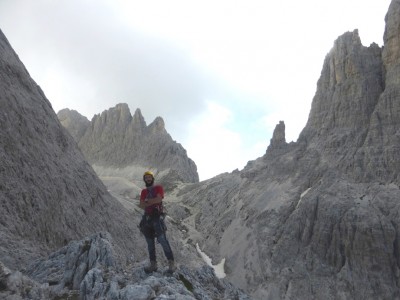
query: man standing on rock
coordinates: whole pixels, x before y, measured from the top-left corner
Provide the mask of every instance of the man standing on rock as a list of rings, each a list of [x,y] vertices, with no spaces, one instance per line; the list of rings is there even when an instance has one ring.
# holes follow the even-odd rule
[[[154,185],[154,174],[150,171],[146,171],[143,176],[146,188],[141,191],[140,202],[140,207],[144,209],[144,214],[140,223],[140,230],[145,236],[148,247],[150,261],[149,265],[145,267],[145,272],[149,273],[157,270],[157,265],[155,243],[155,237],[162,247],[165,255],[168,260],[168,272],[174,272],[176,268],[174,261],[174,256],[166,235],[166,226],[164,221],[165,215],[163,211],[163,205],[162,201],[164,197],[164,191],[162,185]]]

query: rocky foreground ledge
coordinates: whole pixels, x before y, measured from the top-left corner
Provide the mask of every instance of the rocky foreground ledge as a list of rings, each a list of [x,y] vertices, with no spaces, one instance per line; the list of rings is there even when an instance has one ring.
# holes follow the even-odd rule
[[[123,266],[116,259],[113,248],[111,235],[106,232],[101,232],[79,241],[74,241],[52,254],[46,259],[36,260],[23,272],[10,270],[0,262],[0,299],[30,299],[34,300],[53,299],[131,299],[139,300],[162,299],[225,299],[250,300],[249,296],[226,281],[217,278],[212,268],[206,265],[196,270],[192,270],[184,266],[178,266],[178,270],[172,275],[166,276],[162,269],[149,275],[144,272],[143,268],[144,262],[128,264]]]

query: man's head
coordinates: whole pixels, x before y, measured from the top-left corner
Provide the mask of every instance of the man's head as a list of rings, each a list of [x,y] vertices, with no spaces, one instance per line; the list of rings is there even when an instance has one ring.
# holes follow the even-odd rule
[[[146,187],[149,187],[153,185],[154,181],[154,174],[150,171],[146,171],[143,175],[143,179],[145,183]]]

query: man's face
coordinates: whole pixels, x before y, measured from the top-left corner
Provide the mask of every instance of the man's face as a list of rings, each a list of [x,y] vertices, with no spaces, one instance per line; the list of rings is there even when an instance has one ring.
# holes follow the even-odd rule
[[[152,184],[153,182],[153,177],[150,175],[145,175],[144,178],[145,183],[148,184]]]

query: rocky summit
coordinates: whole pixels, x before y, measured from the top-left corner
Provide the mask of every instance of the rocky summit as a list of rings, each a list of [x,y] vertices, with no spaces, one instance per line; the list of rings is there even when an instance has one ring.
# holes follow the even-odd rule
[[[112,108],[94,116],[90,122],[76,111],[65,109],[57,113],[60,121],[75,139],[88,161],[95,169],[101,177],[113,175],[119,170],[123,169],[122,173],[130,172],[132,178],[140,178],[143,170],[150,169],[161,175],[166,180],[172,177],[179,181],[193,183],[199,181],[196,164],[188,156],[182,145],[174,141],[165,129],[164,119],[157,117],[151,124],[147,125],[140,109],[136,109],[133,117],[127,104],[121,103]],[[140,169],[139,174],[133,171]]]
[[[332,49],[326,56],[307,123],[296,142],[286,143],[284,121],[278,124],[265,155],[251,162],[241,171],[220,175],[201,184],[183,187],[177,194],[182,204],[196,214],[195,221],[196,239],[216,263],[225,257],[225,270],[230,281],[253,295],[256,299],[400,299],[400,196],[400,76],[400,0],[393,0],[387,13],[383,47],[373,44],[367,47],[362,45],[357,30],[345,33],[336,40]],[[191,224],[183,219],[182,224]]]
[[[0,213],[0,298],[9,299],[257,299],[400,299],[400,73],[400,0],[392,0],[385,21],[384,45],[362,46],[357,29],[340,35],[325,58],[307,123],[296,142],[286,143],[284,121],[277,125],[265,155],[249,162],[244,169],[222,174],[202,182],[180,182],[170,185],[164,201],[168,210],[167,225],[172,247],[177,253],[178,270],[171,276],[164,276],[165,262],[160,262],[160,270],[148,276],[143,272],[146,256],[144,242],[134,227],[140,217],[140,211],[126,192],[131,169],[127,168],[126,173],[101,182],[92,169],[100,161],[103,169],[134,163],[142,166],[149,161],[138,152],[128,159],[123,153],[111,157],[112,147],[95,156],[83,155],[84,147],[99,147],[97,139],[104,138],[104,147],[114,141],[120,148],[136,149],[135,136],[166,136],[164,124],[160,117],[147,127],[138,109],[132,117],[124,103],[96,117],[90,122],[75,112],[60,112],[58,117],[69,130],[69,135],[57,118],[44,94],[31,78],[2,34],[0,38],[0,135]],[[161,145],[149,142],[148,148],[154,162],[159,157],[167,157]],[[199,258],[205,254],[212,260],[211,265],[223,266],[224,279],[216,278],[216,268],[212,269]],[[154,165],[159,171],[165,167]]]

